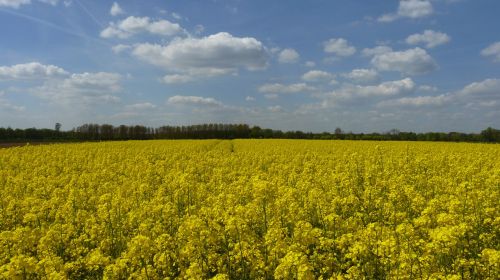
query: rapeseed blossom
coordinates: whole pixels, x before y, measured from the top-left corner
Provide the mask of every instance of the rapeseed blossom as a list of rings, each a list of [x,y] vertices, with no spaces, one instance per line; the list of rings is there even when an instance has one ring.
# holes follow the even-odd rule
[[[345,279],[496,279],[500,273],[500,145],[453,143],[316,141],[278,140],[187,141],[136,141],[30,146],[0,150],[0,279]]]

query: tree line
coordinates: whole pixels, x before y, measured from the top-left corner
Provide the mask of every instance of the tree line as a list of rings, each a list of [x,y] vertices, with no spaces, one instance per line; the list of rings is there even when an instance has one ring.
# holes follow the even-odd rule
[[[314,133],[299,131],[285,131],[261,128],[257,126],[250,126],[246,124],[204,124],[184,126],[163,126],[156,128],[137,125],[130,126],[124,125],[115,126],[108,124],[85,124],[68,131],[61,131],[59,122],[54,129],[42,129],[32,128],[24,129],[0,128],[0,141],[5,142],[56,142],[89,141],[128,140],[173,139],[302,139],[343,140],[368,140],[417,141],[477,142],[500,143],[500,130],[489,127],[479,133],[441,132],[428,132],[424,133],[404,132],[394,129],[384,133],[359,133],[345,132],[338,128],[333,132]]]

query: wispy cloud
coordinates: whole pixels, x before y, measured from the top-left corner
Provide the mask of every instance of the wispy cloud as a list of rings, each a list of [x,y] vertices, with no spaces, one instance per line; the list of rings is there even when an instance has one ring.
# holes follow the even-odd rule
[[[43,25],[50,28],[64,33],[70,35],[78,37],[98,43],[103,45],[110,46],[110,44],[100,39],[86,35],[88,34],[79,33],[71,29],[58,25],[54,23],[41,18],[36,17],[15,11],[7,9],[0,8],[0,12],[2,12],[21,18]]]

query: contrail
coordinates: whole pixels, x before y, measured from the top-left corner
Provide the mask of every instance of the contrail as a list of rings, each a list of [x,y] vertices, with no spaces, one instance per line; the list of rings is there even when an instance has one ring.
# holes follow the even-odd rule
[[[3,12],[11,15],[29,20],[46,26],[64,33],[75,36],[94,41],[107,46],[111,46],[111,45],[103,41],[93,37],[91,37],[85,34],[74,32],[75,31],[60,26],[48,21],[29,15],[17,12],[12,10],[1,8],[0,7],[0,12]]]
[[[106,27],[89,11],[79,0],[75,0],[75,1],[84,11],[94,22],[102,28]]]

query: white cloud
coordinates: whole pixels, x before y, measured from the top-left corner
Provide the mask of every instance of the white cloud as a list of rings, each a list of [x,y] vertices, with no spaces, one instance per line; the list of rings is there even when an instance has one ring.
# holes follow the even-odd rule
[[[378,18],[378,22],[391,22],[397,19],[402,18],[408,18],[415,19],[429,16],[433,14],[434,12],[433,6],[431,2],[427,0],[400,0],[398,10],[396,13],[383,15]]]
[[[171,15],[174,19],[179,20],[183,19],[182,18],[182,16],[177,13],[173,12],[172,11]]]
[[[500,42],[495,42],[497,43],[494,43],[489,46],[481,51],[481,55],[486,56],[492,56],[495,62],[500,62]]]
[[[418,90],[424,92],[437,92],[438,90],[438,88],[434,86],[424,85],[420,86],[419,86]]]
[[[121,75],[115,73],[101,72],[96,73],[89,73],[73,74],[64,79],[52,79],[48,80],[41,86],[33,89],[32,92],[36,95],[42,98],[48,99],[55,103],[64,104],[72,104],[105,103],[116,102],[120,100],[120,98],[111,94],[118,93],[121,89]]]
[[[11,104],[8,100],[1,98],[0,99],[0,108],[3,109],[11,111],[20,112],[25,111],[26,108],[23,106],[19,106]]]
[[[312,61],[307,61],[305,64],[306,67],[310,67],[311,68],[316,66],[316,63]]]
[[[284,49],[279,53],[278,60],[281,63],[294,63],[298,61],[300,56],[296,50],[289,48],[285,48],[287,49]]]
[[[356,83],[361,83],[361,84],[374,82],[379,80],[379,76],[377,71],[373,69],[354,69],[349,73],[342,75],[345,77]]]
[[[417,45],[423,43],[428,48],[433,48],[440,45],[448,43],[451,39],[448,35],[444,33],[431,30],[425,30],[423,33],[419,34],[414,34],[407,37],[406,42],[408,44],[413,45]]]
[[[182,74],[169,74],[171,75],[166,75],[162,78],[162,82],[166,83],[167,84],[177,84],[190,82],[194,80],[195,80],[195,78],[191,76]]]
[[[452,4],[462,2],[467,0],[432,0],[430,1],[439,2],[444,2],[448,4]]]
[[[0,80],[11,79],[42,79],[51,77],[68,75],[68,72],[61,68],[53,65],[44,65],[37,62],[31,62],[31,63],[12,65],[14,66],[4,66],[0,67]]]
[[[64,80],[64,84],[69,87],[79,88],[94,89],[105,89],[111,92],[116,92],[120,90],[119,82],[121,79],[121,75],[114,73],[102,72],[94,73],[90,73],[86,72],[81,74],[72,74],[69,79]]]
[[[499,98],[500,96],[500,79],[487,79],[480,82],[475,82],[468,85],[458,92],[458,94],[464,96],[474,97],[483,96],[481,97],[487,96]]]
[[[399,16],[411,18],[419,18],[428,16],[434,13],[433,7],[431,2],[426,0],[402,0],[399,4],[398,12],[397,12]]]
[[[405,79],[394,81],[385,82],[378,85],[372,86],[358,86],[354,87],[359,91],[355,94],[363,97],[378,96],[392,96],[411,93],[415,90],[416,85],[411,78],[405,78]]]
[[[117,2],[114,2],[110,10],[110,15],[115,16],[121,15],[126,13],[125,12],[120,6]]]
[[[406,97],[397,99],[381,101],[382,102],[377,103],[377,107],[398,107],[407,106],[411,107],[434,106],[439,106],[447,104],[452,98],[448,95],[443,94],[436,96],[428,96]]]
[[[350,100],[356,98],[384,97],[396,96],[400,95],[407,94],[414,92],[416,86],[411,78],[404,78],[406,79],[385,82],[378,85],[369,86],[353,85],[348,85],[344,87],[325,95],[330,98],[337,101],[342,100]]]
[[[362,55],[366,57],[370,57],[394,51],[391,48],[387,46],[377,46],[373,48],[366,48],[362,50]]]
[[[59,0],[37,0],[40,2],[54,6],[58,4]]]
[[[255,101],[256,100],[255,97],[250,96],[246,96],[245,99],[247,101]]]
[[[274,93],[267,93],[269,94],[265,94],[264,97],[267,99],[276,99],[280,96],[278,94]]]
[[[497,107],[497,105],[500,109],[500,102],[497,100],[493,100],[489,101],[482,101],[474,103],[469,103],[465,106],[472,106],[489,107]],[[496,111],[497,113],[499,112],[497,111]]]
[[[145,43],[136,45],[133,51],[133,55],[142,60],[151,64],[163,67],[168,70],[188,74],[192,76],[212,76],[236,73],[240,67],[250,70],[258,70],[267,67],[267,62],[268,56],[262,43],[254,38],[248,37],[241,38],[235,37],[228,33],[218,33],[207,37],[199,38],[179,38],[175,39],[165,46]]]
[[[335,77],[333,74],[324,71],[316,70],[311,70],[304,74],[303,73],[302,80],[310,82],[326,81],[331,80]]]
[[[117,45],[116,45],[112,47],[112,51],[116,54],[118,54],[128,50],[132,48],[133,47],[129,45],[119,44]]]
[[[7,7],[17,9],[21,6],[23,5],[27,5],[32,3],[31,0],[0,0],[0,7]],[[38,0],[38,2],[39,2],[52,5],[55,6],[60,1],[58,0]]]
[[[377,55],[374,56],[371,62],[378,70],[383,71],[398,71],[402,73],[410,75],[425,74],[437,69],[437,65],[433,58],[423,49],[419,48],[416,48],[403,51],[390,52]]]
[[[342,38],[333,38],[323,43],[325,44],[324,45],[324,51],[327,53],[332,53],[336,55],[337,56],[343,57],[347,57],[352,55],[356,53],[356,48],[350,45],[349,45],[348,41]]]
[[[308,84],[302,83],[298,83],[287,85],[276,83],[272,84],[265,84],[259,87],[258,91],[262,93],[293,93],[308,92],[316,90],[314,89],[316,88],[306,85]]]
[[[283,106],[277,105],[275,106],[271,106],[267,107],[268,111],[275,113],[283,112],[284,111],[282,107]]]
[[[396,14],[385,14],[381,16],[377,19],[380,22],[391,22],[399,18],[400,17]]]
[[[113,23],[111,23],[110,26],[101,31],[100,36],[104,38],[111,38],[115,37],[117,38],[124,39],[130,37],[132,34],[128,32],[124,31],[120,29]]]
[[[497,105],[498,95],[500,91],[500,79],[487,79],[480,82],[475,82],[468,85],[459,91],[433,96],[425,96],[407,97],[379,102],[376,106],[383,107],[413,107],[436,106],[455,104],[461,106],[472,107],[476,106],[483,107],[493,107]]]
[[[281,48],[277,47],[273,47],[268,50],[268,51],[272,54],[274,55],[280,52],[281,50]]]
[[[170,104],[178,105],[199,106],[221,107],[223,107],[223,104],[219,101],[213,98],[208,98],[197,96],[183,96],[177,95],[169,98],[167,102]]]
[[[481,81],[472,83],[466,86],[461,90],[453,94],[457,102],[463,105],[468,108],[473,108],[496,107],[500,104],[499,100],[500,86],[500,79],[488,79]],[[500,106],[498,106],[497,111],[500,110]]]
[[[139,103],[127,105],[125,107],[130,110],[144,110],[153,109],[157,107],[157,106],[151,103],[147,102],[143,103]]]
[[[167,20],[152,20],[148,17],[138,17],[130,16],[125,19],[117,23],[111,22],[108,27],[101,31],[100,36],[104,38],[112,38],[114,37],[123,39],[131,36],[135,34],[144,33],[148,33],[157,35],[168,36],[172,36],[184,32],[184,31],[179,24],[171,22]]]
[[[22,5],[30,4],[32,2],[29,0],[0,0],[0,7],[3,7],[18,8]]]
[[[194,29],[194,33],[197,35],[199,35],[203,33],[205,29],[205,27],[203,25],[199,24],[195,26]]]

